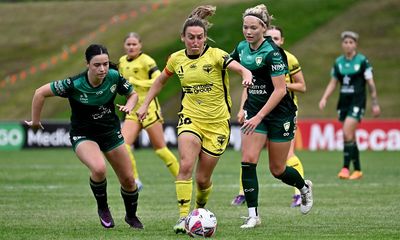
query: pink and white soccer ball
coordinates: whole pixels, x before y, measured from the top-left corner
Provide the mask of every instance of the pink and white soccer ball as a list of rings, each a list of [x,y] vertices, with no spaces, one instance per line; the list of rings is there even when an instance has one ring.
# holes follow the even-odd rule
[[[217,226],[217,219],[215,215],[210,211],[206,209],[202,208],[197,208],[199,209],[194,209],[187,217],[185,222],[185,226],[187,234],[192,237],[200,237],[207,238],[211,237],[215,234]]]

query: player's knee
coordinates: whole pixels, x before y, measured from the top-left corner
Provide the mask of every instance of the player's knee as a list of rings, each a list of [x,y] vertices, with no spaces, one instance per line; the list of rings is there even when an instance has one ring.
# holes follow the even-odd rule
[[[251,163],[256,164],[258,159],[258,157],[257,156],[249,155],[245,154],[247,155],[243,155],[242,160],[241,159],[242,163]]]
[[[355,138],[353,133],[343,133],[343,137],[345,142],[355,141],[354,140]]]
[[[284,171],[284,167],[283,169],[279,167],[275,166],[270,166],[270,171],[272,175],[276,178],[280,179],[280,177],[283,173]]]
[[[126,176],[124,177],[120,177],[120,183],[123,189],[125,189],[129,191],[133,191],[135,188],[135,181],[133,177],[134,176]]]
[[[182,175],[190,175],[191,177],[193,167],[191,163],[187,161],[181,160],[180,163],[179,170],[179,174]]]
[[[99,164],[91,168],[91,170],[92,176],[93,176],[97,179],[104,179],[106,175],[106,165],[104,164]]]
[[[204,176],[202,176],[196,175],[196,183],[199,187],[201,189],[205,189],[209,187],[210,185],[210,178],[208,178]]]

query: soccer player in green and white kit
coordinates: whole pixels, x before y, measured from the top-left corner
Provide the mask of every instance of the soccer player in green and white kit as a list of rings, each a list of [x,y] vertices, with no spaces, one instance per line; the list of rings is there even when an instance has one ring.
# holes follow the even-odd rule
[[[339,100],[337,106],[339,121],[343,122],[344,154],[344,159],[343,166],[337,177],[341,179],[349,179],[354,180],[362,178],[363,174],[361,170],[359,155],[356,139],[356,129],[364,114],[366,105],[366,84],[368,84],[370,93],[372,100],[372,115],[377,118],[380,114],[380,109],[377,98],[377,93],[373,77],[371,65],[366,57],[356,51],[359,35],[351,31],[346,31],[341,33],[342,44],[342,48],[345,53],[336,59],[331,72],[331,79],[319,103],[319,108],[323,110],[329,97],[334,92],[338,82],[341,84]],[[354,170],[350,176],[350,162],[353,160]]]
[[[294,134],[296,119],[296,107],[286,88],[285,76],[288,72],[286,56],[283,50],[276,45],[270,37],[264,37],[267,30],[270,26],[271,17],[268,13],[266,6],[262,4],[245,10],[243,17],[243,33],[246,40],[239,43],[231,55],[233,59],[237,60],[253,73],[253,85],[248,87],[244,94],[247,98],[243,106],[245,114],[245,119],[241,128],[242,132],[242,183],[249,214],[241,228],[253,228],[262,223],[258,213],[258,195],[259,189],[256,169],[260,154],[268,137],[269,168],[272,175],[289,185],[294,186],[300,190],[302,200],[300,209],[303,214],[309,213],[313,205],[312,190],[312,181],[304,180],[296,169],[285,164]]]
[[[126,80],[115,69],[110,69],[109,55],[107,50],[103,45],[92,44],[87,48],[85,53],[88,69],[74,77],[45,84],[36,90],[32,102],[32,121],[26,121],[27,125],[34,129],[44,128],[40,122],[40,115],[46,98],[56,96],[68,98],[72,111],[71,120],[70,139],[74,150],[77,156],[90,170],[90,185],[97,203],[100,222],[104,228],[114,228],[114,221],[108,207],[107,198],[106,164],[104,160],[104,154],[118,177],[121,186],[120,190],[125,206],[126,213],[125,220],[132,228],[142,229],[143,225],[136,215],[138,196],[138,191],[133,174],[131,162],[124,144],[124,140],[120,130],[120,122],[115,113],[114,99],[117,93],[127,97],[126,105],[118,105],[120,111],[130,113],[139,99],[131,84]]]

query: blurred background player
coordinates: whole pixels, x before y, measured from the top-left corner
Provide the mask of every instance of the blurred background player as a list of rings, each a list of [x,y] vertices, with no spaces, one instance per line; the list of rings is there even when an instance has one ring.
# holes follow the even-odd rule
[[[185,45],[184,49],[171,54],[163,71],[151,88],[143,104],[137,112],[139,119],[145,119],[149,104],[175,72],[178,75],[182,89],[181,110],[178,114],[179,120],[177,128],[178,134],[178,148],[180,159],[180,167],[176,182],[176,193],[179,210],[179,218],[173,229],[177,233],[185,233],[185,220],[190,210],[192,195],[192,180],[193,170],[196,163],[195,178],[197,187],[195,208],[203,208],[206,204],[213,187],[211,177],[218,160],[225,150],[229,141],[230,133],[230,116],[231,100],[229,92],[229,79],[227,69],[237,72],[241,75],[245,86],[250,85],[252,81],[251,73],[237,62],[231,59],[228,53],[220,49],[211,47],[206,44],[207,36],[207,30],[210,26],[206,18],[214,14],[216,7],[207,5],[196,7],[188,17],[182,27],[181,38]]]
[[[86,49],[85,53],[88,69],[76,76],[46,84],[36,90],[32,102],[32,121],[26,121],[27,125],[34,129],[43,128],[40,122],[40,117],[46,98],[56,96],[68,98],[72,113],[71,118],[70,139],[74,150],[77,156],[90,170],[90,186],[97,202],[99,216],[101,225],[105,228],[114,228],[114,222],[107,201],[107,188],[105,156],[114,170],[119,180],[121,186],[120,190],[125,206],[126,213],[125,220],[132,228],[142,229],[143,225],[136,215],[138,196],[138,191],[133,174],[130,160],[124,144],[124,140],[120,130],[120,122],[115,112],[114,100],[117,93],[127,97],[126,105],[117,105],[120,111],[130,113],[137,102],[137,95],[132,86],[114,69],[110,69],[109,55],[107,50],[103,45],[93,44]]]
[[[342,122],[344,146],[343,150],[344,156],[343,166],[338,175],[339,179],[349,179],[353,180],[362,178],[363,174],[361,170],[359,152],[356,139],[356,130],[364,114],[366,106],[366,83],[368,86],[372,101],[372,115],[377,118],[380,114],[380,108],[377,97],[377,92],[373,77],[372,68],[367,58],[362,54],[357,52],[357,45],[359,37],[357,33],[350,31],[341,32],[342,48],[344,54],[338,57],[335,61],[331,71],[331,78],[319,103],[319,107],[322,111],[325,108],[328,98],[335,91],[338,81],[340,84],[340,93],[337,108],[339,121]],[[350,162],[353,161],[354,170],[350,176]]]
[[[300,64],[295,56],[288,51],[284,50],[287,57],[289,74],[285,76],[286,80],[286,85],[289,91],[289,93],[298,109],[298,101],[295,92],[299,92],[304,93],[306,90],[306,86]],[[292,140],[288,155],[286,164],[296,169],[304,179],[304,171],[303,166],[299,158],[295,154],[294,150],[296,141]],[[270,36],[277,46],[281,47],[284,43],[284,38],[282,29],[276,26],[271,26],[266,33],[267,36]],[[232,200],[231,204],[237,206],[242,204],[245,202],[245,198],[242,185],[240,182],[240,187],[239,194]],[[294,188],[294,193],[291,204],[291,207],[296,207],[300,206],[301,202],[301,198],[300,191],[296,188]],[[238,120],[241,125],[244,121],[244,110],[241,108],[238,114]],[[240,169],[240,179],[242,174]]]
[[[243,33],[245,40],[240,42],[230,56],[252,72],[253,76],[253,85],[244,90],[241,98],[247,101],[240,103],[244,111],[244,120],[241,128],[242,148],[242,182],[248,210],[248,214],[241,228],[253,228],[261,224],[261,219],[258,212],[258,195],[259,189],[257,173],[257,166],[261,152],[268,138],[268,145],[269,169],[273,176],[288,185],[297,187],[301,193],[301,201],[300,210],[303,214],[307,214],[313,206],[312,189],[312,182],[304,179],[295,168],[285,165],[296,127],[296,112],[297,108],[287,90],[285,76],[288,72],[286,56],[283,50],[274,43],[270,36],[265,37],[266,32],[270,25],[271,18],[265,5],[261,4],[245,10],[243,14]]]
[[[156,97],[150,103],[147,117],[143,121],[139,121],[135,112],[141,105],[147,93],[157,77],[161,74],[153,58],[142,52],[142,43],[139,34],[132,32],[126,36],[124,43],[124,47],[126,54],[119,59],[119,72],[134,86],[139,98],[138,103],[133,111],[129,114],[125,116],[125,120],[122,129],[122,133],[125,140],[125,145],[128,151],[132,164],[135,178],[140,190],[142,186],[142,182],[140,181],[135,159],[131,147],[136,140],[141,130],[145,129],[148,134],[149,138],[157,156],[161,158],[175,179],[179,170],[179,165],[176,158],[166,145],[164,138],[163,123],[163,119],[160,105]]]

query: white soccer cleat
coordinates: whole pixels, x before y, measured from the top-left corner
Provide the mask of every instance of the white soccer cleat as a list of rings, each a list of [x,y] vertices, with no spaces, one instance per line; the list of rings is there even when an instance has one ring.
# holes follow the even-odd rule
[[[257,217],[245,217],[245,219],[244,224],[239,228],[244,229],[255,228],[257,226],[261,225],[261,220],[259,216],[255,216]]]
[[[185,222],[186,218],[184,217],[180,217],[182,218],[179,218],[177,222],[174,226],[173,229],[176,234],[181,233],[185,234],[186,232],[185,226]]]
[[[301,213],[306,214],[310,211],[313,205],[312,185],[312,182],[309,180],[305,180],[305,184],[308,186],[308,190],[306,193],[302,194],[301,195],[301,202],[300,209]]]

